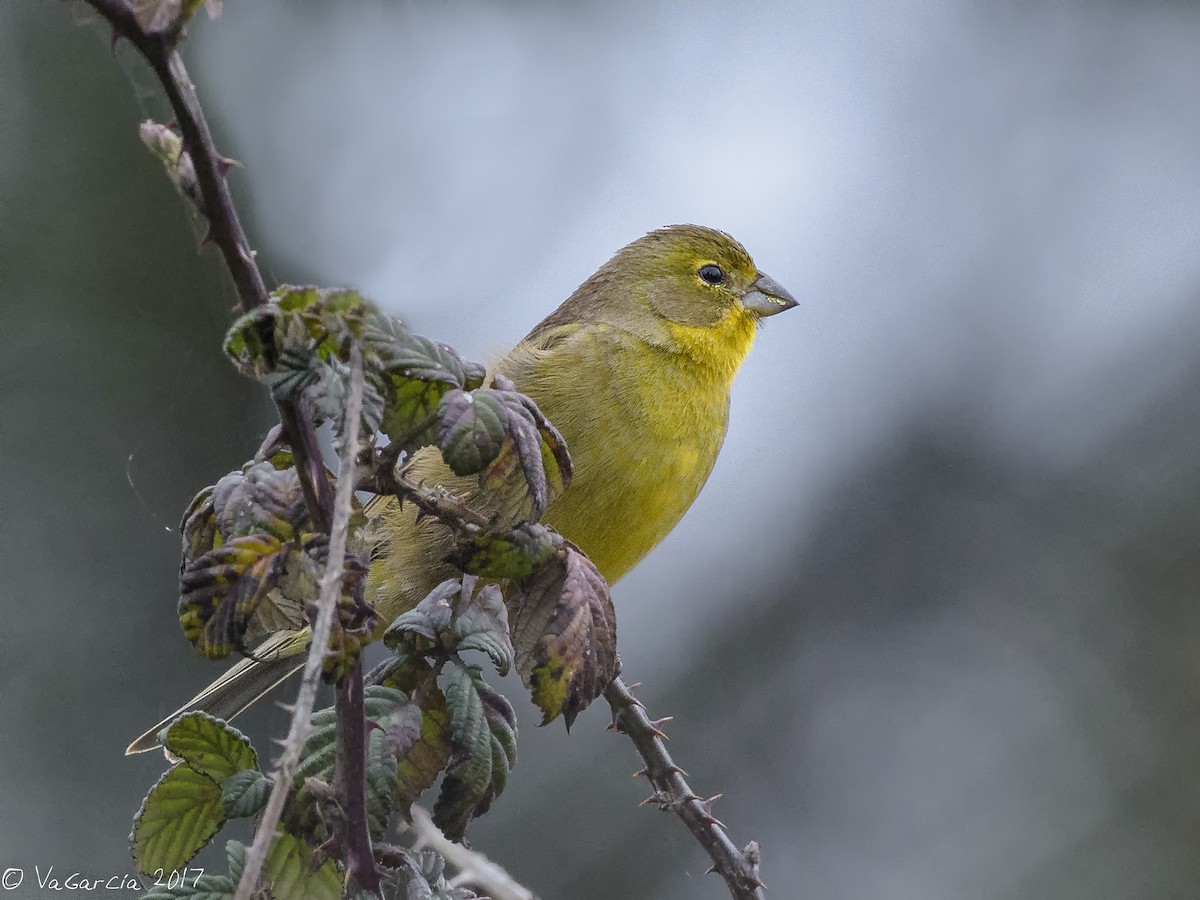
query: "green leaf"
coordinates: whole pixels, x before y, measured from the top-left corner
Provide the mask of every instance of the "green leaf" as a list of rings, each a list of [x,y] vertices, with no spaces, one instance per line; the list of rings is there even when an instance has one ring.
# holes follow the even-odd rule
[[[226,854],[229,870],[229,876],[236,883],[240,882],[246,862],[247,847],[239,841],[231,840],[226,843]]]
[[[424,739],[422,710],[404,692],[382,685],[367,685],[364,690],[364,712],[368,727],[365,753],[368,824],[374,837],[382,835],[395,808],[397,793],[398,767],[410,749]],[[316,778],[326,782],[332,781],[336,754],[336,710],[327,708],[312,714],[314,730],[305,743],[296,781],[302,785],[307,778]],[[305,827],[293,816],[292,821],[297,829]]]
[[[315,531],[308,515],[299,476],[294,468],[277,469],[270,461],[248,463],[242,471],[231,473],[220,480],[211,491],[217,526],[224,541],[251,534],[268,534],[282,541],[291,540],[300,530]]]
[[[388,331],[378,326],[386,317],[354,290],[283,286],[273,293],[267,306],[251,311],[237,320],[226,336],[225,351],[240,371],[269,385],[275,398],[305,401],[318,421],[334,418],[339,435],[343,429],[342,417],[349,381],[350,348],[356,341],[363,347],[365,376],[362,419],[368,429],[375,429],[383,412],[383,378],[380,372],[380,353],[388,339]]]
[[[198,494],[184,518],[182,533],[184,545],[179,616],[186,636],[203,656],[222,658],[245,644],[255,644],[273,632],[297,630],[305,625],[305,606],[317,599],[319,573],[307,553],[297,551],[310,547],[316,531],[307,513],[303,493],[289,453],[278,453],[269,460],[253,461]],[[360,513],[353,536],[354,545],[362,544],[366,519]]]
[[[263,868],[263,878],[270,886],[270,895],[276,900],[342,900],[342,876],[338,868],[332,860],[326,862],[318,868],[314,868],[313,852],[303,843],[285,832],[278,832],[271,841]]]
[[[508,615],[499,589],[494,585],[486,585],[472,594],[464,595],[463,579],[449,579],[436,587],[414,608],[400,615],[385,632],[384,641],[390,647],[403,652],[409,657],[415,657],[435,648],[445,653],[475,649],[487,653],[501,675],[506,674],[512,664],[513,650],[508,633]]]
[[[166,772],[150,790],[135,818],[131,841],[134,858],[139,871],[148,875],[160,869],[168,872],[185,866],[210,840],[224,822],[220,787],[211,779],[184,764],[178,764]]]
[[[496,533],[481,533],[460,537],[448,561],[468,574],[495,579],[519,579],[529,575],[562,549],[563,540],[557,533],[541,525],[525,522],[508,531]]]
[[[198,653],[208,658],[221,659],[243,646],[249,619],[275,586],[287,567],[288,559],[295,547],[269,535],[252,534],[236,538],[198,557],[185,566],[180,576],[179,618],[185,636]]]
[[[183,541],[183,562],[185,567],[198,557],[218,546],[223,540],[218,531],[213,498],[215,486],[208,486],[198,493],[185,513],[179,530]]]
[[[455,651],[478,650],[487,654],[500,675],[506,675],[512,665],[514,652],[508,632],[508,615],[500,589],[495,584],[487,584],[478,590],[463,610],[451,622],[451,632]]]
[[[245,769],[230,776],[222,782],[221,789],[222,808],[227,818],[236,818],[251,817],[258,814],[265,806],[272,789],[272,780],[256,769]]]
[[[511,706],[506,699],[482,681],[479,667],[453,665],[446,691],[447,706],[450,714],[450,733],[454,749],[451,764],[443,780],[441,790],[433,811],[434,821],[450,840],[462,840],[469,820],[485,813],[504,788],[509,771],[516,761],[516,719]]]
[[[577,715],[606,689],[617,673],[616,620],[608,585],[592,562],[573,545],[564,541],[566,552],[517,584],[509,596],[513,614],[513,640],[517,668],[536,705],[543,711],[543,725],[562,715],[569,730]]]
[[[505,392],[488,389],[480,389],[473,392],[454,390],[443,395],[438,412],[439,422],[438,440],[446,462],[457,475],[477,474],[498,455],[510,426],[510,413]]]
[[[396,775],[396,808],[407,816],[409,807],[428,789],[433,786],[439,776],[449,763],[452,749],[450,734],[450,716],[444,694],[435,685],[422,701],[422,715],[418,740],[404,753],[398,764]]]
[[[449,762],[451,750],[448,713],[445,697],[437,684],[438,666],[431,665],[423,655],[410,655],[402,649],[371,673],[371,680],[404,692],[420,707],[422,713],[417,740],[400,756],[396,772],[396,809],[406,815],[409,808],[437,779]]]
[[[178,717],[161,732],[165,748],[196,771],[218,783],[244,769],[257,769],[257,756],[248,739],[239,731],[221,720],[201,711],[190,711]]]
[[[384,634],[385,644],[391,648],[414,647],[418,650],[424,649],[413,643],[412,635],[420,635],[435,645],[441,642],[443,634],[447,634],[453,614],[452,601],[460,595],[462,588],[461,579],[448,579],[437,586],[413,608],[398,616]]]
[[[380,353],[384,388],[384,410],[379,428],[410,453],[437,440],[437,416],[443,396],[451,392],[478,386],[484,378],[484,368],[476,363],[467,362],[450,346],[396,328],[393,332],[395,340],[386,354]]]
[[[447,463],[457,475],[481,474],[485,487],[506,483],[519,465],[532,505],[532,518],[540,517],[550,502],[569,485],[573,467],[563,438],[530,398],[510,388],[482,388],[467,392],[447,392],[438,411],[438,442]]]

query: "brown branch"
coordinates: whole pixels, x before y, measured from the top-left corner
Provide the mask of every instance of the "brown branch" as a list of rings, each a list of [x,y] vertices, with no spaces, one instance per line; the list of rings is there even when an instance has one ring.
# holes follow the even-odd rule
[[[246,898],[257,884],[259,871],[284,803],[306,735],[337,596],[341,586],[346,537],[351,506],[363,384],[361,350],[352,348],[350,400],[337,503],[326,473],[312,420],[300,405],[284,398],[275,400],[285,436],[290,447],[313,524],[330,536],[329,557],[323,579],[320,609],[288,738],[288,745],[276,769],[274,791],[259,827],[237,895]],[[190,156],[200,192],[198,208],[208,221],[206,240],[218,246],[233,281],[243,310],[264,306],[268,301],[268,292],[236,210],[225,175],[230,163],[218,152],[192,81],[176,48],[182,29],[182,19],[163,31],[144,30],[126,0],[86,0],[112,26],[114,44],[120,37],[131,41],[158,77],[172,109],[186,151]],[[345,786],[352,796],[343,799],[343,807],[358,814],[362,821],[348,821],[350,872],[360,886],[377,892],[379,885],[366,826],[362,778],[349,778]],[[364,728],[361,703],[347,707],[348,716],[357,711],[357,722],[338,721],[361,734]],[[360,700],[362,693],[362,667],[357,665],[347,680],[355,682]],[[344,692],[354,695],[353,683]],[[358,760],[358,775],[362,774],[362,760]],[[365,837],[365,847],[355,846]]]
[[[208,221],[207,239],[219,248],[236,289],[240,306],[246,310],[267,304],[268,293],[233,202],[226,176],[228,161],[218,152],[191,79],[175,47],[179,34],[178,28],[149,33],[142,28],[125,0],[86,0],[113,28],[114,40],[125,37],[138,49],[158,78],[171,105],[186,153],[190,155],[203,201],[203,213]],[[287,440],[293,451],[305,496],[315,524],[328,534],[332,518],[333,492],[325,473],[315,431],[306,413],[294,403],[284,400],[276,402]]]
[[[358,440],[364,378],[361,348],[355,343],[351,348],[350,384],[333,526],[331,530],[326,566],[322,576],[318,610],[298,696],[292,711],[292,721],[273,775],[272,793],[258,825],[253,843],[248,852],[235,900],[248,900],[257,886],[261,870],[301,759],[304,743],[311,729],[310,721],[338,599],[342,590],[346,542],[352,510],[355,458]],[[339,692],[339,735],[346,726],[359,735],[358,787],[348,778],[342,786],[346,792],[341,799],[347,819],[347,856],[351,873],[360,887],[378,892],[379,882],[366,829],[362,774],[361,743],[364,732],[361,701],[362,693],[361,667],[356,667],[359,701],[357,723],[348,724],[342,721],[341,695],[348,687]],[[362,834],[349,818],[351,811],[362,816]],[[366,837],[365,850],[354,843]],[[362,861],[363,851],[367,860],[364,868]]]
[[[350,883],[349,895],[361,890],[379,894],[380,878],[375,863],[367,821],[365,792],[366,774],[366,736],[362,664],[361,657],[336,693],[337,738],[338,750],[336,755],[335,780],[337,795],[343,799],[343,844]]]
[[[391,445],[378,453],[373,467],[360,478],[356,488],[379,495],[396,497],[413,503],[422,514],[437,518],[454,531],[470,533],[488,529],[492,523],[485,517],[472,509],[441,485],[430,486],[410,480],[401,472],[397,472],[394,467],[394,460],[387,455]]]
[[[751,842],[740,852],[727,835],[723,824],[712,815],[712,803],[716,798],[703,800],[691,790],[685,779],[683,770],[674,763],[666,748],[661,726],[666,720],[652,721],[641,704],[618,677],[609,685],[604,694],[613,711],[613,728],[628,735],[647,766],[637,775],[646,775],[655,791],[645,804],[655,803],[662,810],[676,812],[712,861],[710,870],[724,877],[733,900],[765,900],[764,886],[759,877],[759,851],[757,843]]]

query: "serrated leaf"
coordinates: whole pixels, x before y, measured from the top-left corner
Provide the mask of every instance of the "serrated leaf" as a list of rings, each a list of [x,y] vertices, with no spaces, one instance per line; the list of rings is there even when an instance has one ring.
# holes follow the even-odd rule
[[[183,545],[183,563],[185,567],[196,558],[218,546],[222,539],[218,532],[213,495],[216,486],[209,486],[200,491],[193,500],[185,514],[179,528]]]
[[[616,675],[616,620],[608,585],[590,560],[572,544],[565,542],[566,552],[515,586],[509,597],[513,615],[513,639],[517,669],[543,715],[543,725],[562,715],[569,730],[577,715],[599,696]]]
[[[217,526],[224,541],[252,534],[268,534],[282,541],[290,540],[301,530],[313,530],[307,511],[299,476],[294,468],[278,469],[271,461],[251,462],[242,470],[223,477],[212,490]]]
[[[452,749],[450,737],[450,717],[444,694],[435,686],[423,700],[419,738],[402,757],[397,767],[396,790],[396,808],[406,815],[409,807],[428,789],[433,786],[439,776],[449,763]]]
[[[396,810],[406,814],[410,805],[419,799],[422,793],[434,784],[450,759],[449,715],[444,695],[438,686],[436,679],[440,666],[434,667],[424,656],[407,654],[401,650],[372,673],[371,678],[385,686],[403,691],[417,703],[422,711],[418,738],[400,757],[396,775]]]
[[[450,627],[456,651],[480,650],[489,656],[500,675],[506,675],[512,665],[514,651],[509,637],[507,610],[500,590],[495,584],[487,584],[477,591],[466,606],[453,620]]]
[[[369,685],[364,688],[364,715],[368,728],[365,753],[368,824],[374,837],[382,835],[395,808],[397,789],[398,766],[410,749],[422,740],[423,712],[404,692],[382,685]],[[336,711],[331,708],[314,713],[311,719],[314,729],[305,743],[296,781],[302,785],[307,778],[316,778],[328,782],[332,780],[336,755]]]
[[[272,783],[268,777],[256,769],[245,769],[230,776],[221,783],[221,797],[222,807],[227,818],[240,818],[254,816],[263,809],[271,793]]]
[[[497,388],[473,391],[477,406],[485,395],[494,408],[502,408],[506,416],[503,439],[498,447],[488,447],[490,459],[480,473],[480,482],[485,490],[493,493],[514,491],[519,484],[520,491],[511,495],[514,502],[520,502],[521,493],[525,494],[528,505],[527,519],[538,519],[552,500],[558,496],[569,486],[573,470],[566,444],[561,435],[530,398],[514,390]],[[447,462],[454,468],[454,461],[447,457]]]
[[[506,674],[512,664],[513,650],[508,634],[508,615],[499,589],[494,585],[486,585],[468,596],[463,603],[463,579],[449,579],[436,587],[415,607],[397,617],[385,633],[384,640],[387,645],[411,658],[436,648],[446,653],[474,649],[486,652],[501,675]]]
[[[458,390],[449,391],[441,399],[438,415],[439,422],[438,439],[444,458],[456,475],[477,474],[498,455],[509,427],[510,412],[503,392],[487,389],[480,389],[473,392]]]
[[[274,536],[254,534],[236,538],[204,554],[185,566],[180,576],[179,618],[185,636],[198,653],[208,658],[221,659],[243,646],[249,618],[274,587],[287,565],[287,556],[296,549],[292,544],[283,544]]]
[[[191,711],[181,715],[165,728],[162,733],[164,747],[196,771],[219,784],[232,775],[246,769],[257,769],[257,755],[247,738],[239,731],[221,720],[201,711]]]
[[[480,533],[460,538],[447,560],[468,574],[494,579],[519,579],[528,576],[562,549],[563,540],[558,534],[542,525],[525,522],[508,531],[496,533]]]
[[[146,875],[158,870],[171,871],[185,866],[209,841],[224,822],[220,788],[216,782],[184,764],[178,764],[166,772],[150,790],[135,818],[131,842],[137,869]]]
[[[482,681],[479,667],[453,665],[445,694],[450,717],[450,732],[453,749],[452,760],[433,811],[434,821],[448,838],[455,841],[461,840],[470,820],[486,812],[495,798],[504,788],[509,770],[515,764],[516,730],[515,714],[505,698]]]
[[[437,442],[437,417],[441,401],[447,393],[476,386],[483,382],[484,370],[479,364],[466,361],[451,347],[405,330],[393,329],[395,342],[389,346],[387,354],[380,353],[384,392],[384,411],[379,428],[410,453],[423,446]]]
[[[231,840],[226,843],[226,855],[230,877],[235,883],[240,882],[246,863],[247,847],[239,841]]]
[[[326,862],[318,868],[314,868],[312,851],[302,842],[285,832],[278,832],[273,838],[263,865],[263,879],[270,885],[271,895],[275,900],[342,900],[342,875],[332,860]]]
[[[378,324],[387,320],[371,303],[354,290],[283,286],[273,293],[267,306],[251,311],[236,321],[226,337],[225,351],[240,371],[269,385],[276,399],[304,400],[318,421],[333,419],[339,435],[345,424],[340,421],[348,389],[350,346],[358,341],[364,352],[364,383],[362,419],[367,429],[375,430],[383,413],[386,386],[381,370],[381,356],[390,358],[395,336]]]
[[[384,634],[384,644],[394,649],[413,645],[412,636],[418,635],[435,644],[439,643],[443,634],[447,633],[453,613],[452,601],[461,594],[462,586],[461,579],[448,579],[437,586],[414,607],[398,616]]]

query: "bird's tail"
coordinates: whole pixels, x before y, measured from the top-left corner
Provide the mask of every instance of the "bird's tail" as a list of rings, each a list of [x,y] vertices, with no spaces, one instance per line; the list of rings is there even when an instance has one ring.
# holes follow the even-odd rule
[[[233,718],[304,666],[304,654],[308,644],[307,628],[304,632],[279,633],[255,650],[256,659],[244,658],[231,667],[219,678],[182,706],[134,740],[125,751],[126,756],[152,750],[159,746],[158,731],[184,712],[199,710],[226,720]]]

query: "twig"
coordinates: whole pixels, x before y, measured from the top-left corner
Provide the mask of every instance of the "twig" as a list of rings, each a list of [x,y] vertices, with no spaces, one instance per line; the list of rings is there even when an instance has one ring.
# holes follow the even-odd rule
[[[365,760],[366,736],[362,664],[361,658],[356,661],[354,669],[337,690],[336,705],[338,751],[336,755],[335,782],[337,793],[343,804],[343,836],[345,856],[351,884],[350,895],[359,889],[379,893],[380,879],[375,864],[367,821],[365,790],[366,773]]]
[[[355,343],[351,348],[349,397],[346,412],[346,426],[340,462],[333,525],[331,531],[326,565],[321,582],[317,615],[299,693],[292,711],[292,721],[273,775],[273,786],[269,802],[260,819],[253,843],[247,854],[245,866],[235,900],[248,900],[256,887],[270,842],[274,834],[300,761],[304,743],[311,729],[310,721],[338,597],[341,593],[347,536],[352,509],[355,460],[358,443],[364,377],[361,348]],[[372,861],[364,872],[355,867],[356,856],[348,853],[352,873],[362,888],[378,891],[378,876]],[[359,691],[361,696],[361,669],[359,669]],[[357,729],[362,730],[361,717]],[[357,788],[361,795],[361,781]],[[366,852],[370,854],[369,840]]]
[[[246,310],[267,304],[268,292],[233,203],[226,177],[227,161],[217,150],[193,84],[175,47],[179,34],[178,27],[160,32],[148,32],[142,28],[125,0],[86,0],[112,26],[114,38],[126,38],[135,46],[156,74],[171,105],[185,148],[192,160],[208,224],[206,239],[219,247],[236,289],[241,307]],[[287,439],[292,449],[309,510],[317,527],[328,534],[332,518],[333,494],[321,462],[321,454],[312,423],[300,407],[284,399],[276,402]]]
[[[283,431],[290,446],[310,515],[317,528],[330,535],[329,559],[323,580],[320,612],[286,746],[275,776],[275,788],[257,833],[238,892],[238,900],[245,900],[254,887],[298,762],[315,697],[315,673],[320,671],[332,619],[334,586],[340,586],[353,485],[363,379],[361,352],[357,347],[352,350],[352,380],[350,408],[336,505],[311,419],[303,407],[287,399],[276,399]],[[113,28],[113,40],[124,37],[136,47],[155,73],[171,105],[186,153],[190,155],[202,203],[196,204],[209,223],[206,238],[220,249],[244,311],[266,305],[269,295],[231,197],[225,173],[230,163],[218,152],[193,84],[175,47],[181,33],[181,21],[162,31],[144,30],[126,0],[86,0]],[[356,845],[367,832],[363,802],[355,802],[353,783],[347,782],[350,798],[343,798],[344,812],[357,813],[362,822],[347,818],[348,858],[352,874],[363,888],[378,890],[378,877],[367,840],[365,850]],[[361,666],[348,675],[348,691],[362,693]],[[354,730],[362,732],[361,703]],[[354,715],[353,703],[345,711]],[[360,777],[357,790],[363,792]]]
[[[412,829],[418,839],[414,849],[431,848],[437,852],[460,872],[455,880],[483,889],[491,900],[538,900],[534,893],[516,881],[501,867],[480,853],[447,839],[434,822],[428,811],[417,803],[411,807]]]
[[[429,486],[409,479],[395,468],[395,455],[387,452],[394,446],[390,443],[387,448],[376,453],[365,474],[361,475],[357,484],[357,489],[383,496],[392,496],[412,502],[423,515],[433,516],[457,533],[472,533],[488,529],[492,524],[488,519],[468,506],[444,487],[439,485]]]
[[[712,804],[716,797],[704,801],[692,791],[685,779],[683,770],[674,763],[665,746],[661,726],[666,720],[652,721],[641,704],[618,677],[607,688],[604,695],[612,710],[614,727],[630,737],[646,765],[645,769],[637,774],[646,776],[655,790],[645,804],[655,803],[661,810],[676,812],[713,862],[710,870],[723,876],[734,900],[765,900],[764,886],[759,877],[758,865],[760,852],[756,842],[750,842],[742,852],[738,850],[726,833],[723,824],[712,815]]]

